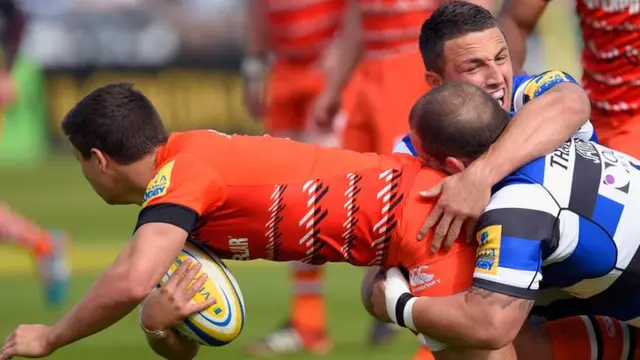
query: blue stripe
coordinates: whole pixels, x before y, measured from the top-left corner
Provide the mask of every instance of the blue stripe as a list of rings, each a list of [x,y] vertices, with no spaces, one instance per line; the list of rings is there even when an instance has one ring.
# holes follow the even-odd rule
[[[555,287],[567,287],[576,284],[582,280],[604,276],[614,268],[617,260],[617,249],[615,244],[603,230],[600,226],[590,220],[580,217],[579,220],[579,231],[577,243],[575,250],[563,261],[546,266],[542,269],[545,284]]]
[[[418,156],[418,154],[416,151],[414,146],[413,145],[409,135],[407,134],[402,138],[402,142],[406,145],[408,149],[413,156]]]
[[[209,335],[200,329],[193,323],[187,317],[184,321],[188,328],[193,331],[195,335],[209,346],[223,346],[229,343],[215,338]]]
[[[597,143],[599,143],[599,142],[596,132],[595,128],[594,128],[591,136],[589,140],[589,141]]]
[[[546,162],[546,157],[541,157],[536,159],[516,171],[528,178],[533,182],[541,185],[544,184],[544,178]]]
[[[593,221],[603,227],[609,235],[608,238],[612,238],[617,229],[624,206],[621,204],[601,195],[598,195],[596,201],[593,213]]]
[[[540,241],[511,237],[502,236],[501,241],[499,259],[499,267],[517,270],[532,271],[539,271],[541,263]]]

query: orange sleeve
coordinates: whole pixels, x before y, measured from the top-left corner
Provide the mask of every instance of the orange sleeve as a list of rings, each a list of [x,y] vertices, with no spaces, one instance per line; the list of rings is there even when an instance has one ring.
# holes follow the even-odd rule
[[[144,197],[141,211],[138,220],[137,228],[146,223],[155,222],[169,223],[182,228],[188,232],[192,231],[200,217],[212,211],[224,201],[224,189],[222,180],[215,170],[195,157],[188,155],[182,155],[170,159],[160,166],[154,177],[148,185]]]

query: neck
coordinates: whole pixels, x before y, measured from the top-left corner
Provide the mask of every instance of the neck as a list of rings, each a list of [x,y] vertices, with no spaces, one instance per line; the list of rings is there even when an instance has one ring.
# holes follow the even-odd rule
[[[156,152],[154,152],[140,160],[132,164],[124,166],[121,171],[124,176],[127,180],[128,185],[127,188],[128,203],[141,205],[143,200],[146,189],[154,174],[156,166]]]

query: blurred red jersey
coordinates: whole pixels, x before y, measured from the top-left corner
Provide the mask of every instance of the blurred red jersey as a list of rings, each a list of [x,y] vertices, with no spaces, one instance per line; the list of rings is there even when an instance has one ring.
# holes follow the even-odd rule
[[[268,31],[272,50],[276,56],[280,55],[285,57],[318,56],[335,36],[341,24],[343,12],[345,8],[346,0],[265,0],[267,12]]]
[[[419,34],[423,23],[440,4],[441,0],[359,0],[362,16],[366,58],[374,58],[402,52],[418,52],[417,34]]]
[[[594,105],[600,109],[610,111],[620,111],[637,110],[640,106],[640,2],[627,0],[577,0],[577,12],[579,16],[584,43],[582,58],[584,70],[583,85]]]
[[[261,259],[276,261],[300,260],[307,263],[346,262],[361,266],[399,264],[397,248],[405,225],[401,218],[407,197],[418,175],[421,180],[418,186],[421,190],[434,185],[445,176],[436,171],[422,167],[421,161],[414,157],[402,155],[386,156],[366,154],[296,142],[281,138],[228,135],[212,131],[193,131],[172,134],[167,144],[158,150],[156,175],[147,188],[138,225],[155,222],[171,223],[184,229],[196,240],[206,245],[223,258],[240,260]],[[414,215],[421,222],[430,209],[426,208]],[[412,197],[418,198],[414,188]]]

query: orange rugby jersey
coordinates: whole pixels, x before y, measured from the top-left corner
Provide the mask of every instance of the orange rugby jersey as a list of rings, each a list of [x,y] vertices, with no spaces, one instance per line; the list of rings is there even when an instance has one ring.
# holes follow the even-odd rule
[[[265,0],[267,7],[267,19],[269,35],[272,49],[276,55],[291,56],[318,56],[335,36],[341,25],[346,2],[345,0]]]
[[[442,1],[436,0],[359,0],[362,18],[365,46],[365,57],[372,58],[403,52],[411,52],[418,51],[418,39],[423,22],[428,18]]]
[[[584,69],[583,86],[588,93],[594,105],[600,109],[616,111],[638,110],[640,103],[640,2],[636,0],[576,0],[584,42],[582,61]]]
[[[265,259],[276,261],[300,260],[308,263],[345,262],[364,266],[397,263],[397,256],[389,254],[391,240],[395,235],[406,194],[418,171],[433,171],[434,185],[443,177],[433,169],[420,170],[423,164],[417,158],[403,155],[385,156],[358,153],[340,149],[328,148],[271,137],[226,135],[213,131],[192,131],[172,134],[167,144],[158,151],[156,175],[147,188],[137,227],[152,222],[170,223],[184,229],[196,240],[206,245],[223,258],[240,260]]]

